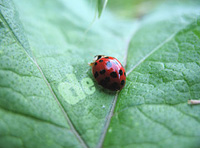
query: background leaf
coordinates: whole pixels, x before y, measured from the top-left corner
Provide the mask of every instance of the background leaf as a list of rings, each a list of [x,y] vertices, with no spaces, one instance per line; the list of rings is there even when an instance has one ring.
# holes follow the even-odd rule
[[[6,148],[11,147],[97,147],[172,147],[176,148],[199,147],[200,129],[199,119],[200,107],[187,105],[187,99],[200,99],[200,75],[200,42],[199,3],[195,1],[176,1],[165,3],[155,2],[142,18],[133,20],[121,19],[115,15],[118,10],[113,10],[109,5],[110,11],[105,11],[100,20],[94,22],[90,30],[86,33],[94,15],[94,10],[87,1],[69,1],[61,0],[57,1],[37,0],[29,2],[25,0],[15,1],[2,0],[0,4],[0,120],[0,147]],[[91,68],[86,64],[92,61],[93,56],[98,54],[110,55],[119,59],[125,65],[128,74],[126,87],[118,94],[105,90],[97,85],[91,73]]]
[[[101,15],[107,4],[108,0],[98,0],[98,7],[99,19]]]

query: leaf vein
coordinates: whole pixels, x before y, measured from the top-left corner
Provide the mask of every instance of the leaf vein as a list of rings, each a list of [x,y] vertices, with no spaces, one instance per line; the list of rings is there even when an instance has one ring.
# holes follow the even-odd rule
[[[149,53],[144,57],[135,65],[127,72],[127,76],[136,68],[142,63],[150,56],[163,46],[165,44],[171,40],[177,33],[176,31],[175,33],[174,33],[167,38],[167,39],[157,46]]]
[[[12,69],[6,68],[1,68],[0,71],[2,70],[3,71],[12,72],[12,73],[22,77],[31,77],[40,78],[40,79],[42,78],[34,75],[23,74],[18,72],[17,72]]]
[[[110,123],[110,121],[113,115],[116,104],[118,97],[119,92],[117,92],[111,104],[110,110],[106,118],[103,128],[100,138],[99,142],[97,146],[97,148],[101,148],[105,138],[106,133]],[[138,23],[136,23],[136,25],[133,31],[128,39],[125,50],[125,54],[124,61],[123,60],[124,67],[126,67],[127,61],[128,51],[130,44],[131,40],[138,29]]]
[[[38,121],[50,124],[55,126],[58,127],[67,129],[67,128],[63,126],[56,123],[51,122],[47,120],[39,118],[35,116],[29,115],[31,114],[27,114],[20,112],[15,111],[17,110],[14,111],[9,109],[2,106],[0,106],[0,109],[11,113],[14,114],[15,114],[26,117],[27,118],[28,118]]]
[[[156,123],[162,126],[169,131],[174,135],[178,136],[191,137],[199,137],[199,136],[185,135],[179,134],[173,131],[173,129],[167,126],[161,122],[160,122],[156,120],[155,120],[149,116],[138,107],[137,108],[145,117],[149,119],[155,123]]]

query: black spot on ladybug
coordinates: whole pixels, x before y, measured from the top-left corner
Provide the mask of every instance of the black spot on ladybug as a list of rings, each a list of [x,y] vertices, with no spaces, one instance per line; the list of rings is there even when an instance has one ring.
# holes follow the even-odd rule
[[[100,71],[100,74],[104,74],[106,72],[104,68],[103,70]]]
[[[110,77],[106,77],[105,80],[107,82],[111,81],[110,80]]]
[[[97,64],[97,62],[95,62],[95,67]]]
[[[112,67],[112,65],[110,61],[109,60],[106,64],[106,65],[108,68]]]
[[[121,82],[121,85],[124,85],[125,83],[125,81],[123,79]]]
[[[103,60],[99,60],[99,62],[103,62]]]
[[[103,56],[99,55],[97,59],[97,60],[101,58]]]
[[[116,78],[117,78],[117,73],[115,72],[111,72],[110,75],[111,77]]]
[[[117,82],[115,82],[111,84],[111,89],[114,90],[120,90],[120,87]]]
[[[99,72],[95,72],[94,77],[97,78],[99,74],[97,73]]]
[[[126,76],[126,72],[124,72],[125,77]]]
[[[119,70],[119,74],[122,75],[123,75],[123,71],[121,70]]]

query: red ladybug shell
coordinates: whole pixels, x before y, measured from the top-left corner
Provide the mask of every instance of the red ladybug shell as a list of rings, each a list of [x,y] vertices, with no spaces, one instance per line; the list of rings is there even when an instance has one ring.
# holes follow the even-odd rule
[[[99,85],[100,85],[107,89],[114,91],[120,90],[125,86],[126,78],[126,74],[125,70],[121,64],[117,59],[112,57],[102,56],[99,55],[97,59],[92,65],[92,71],[95,78]]]

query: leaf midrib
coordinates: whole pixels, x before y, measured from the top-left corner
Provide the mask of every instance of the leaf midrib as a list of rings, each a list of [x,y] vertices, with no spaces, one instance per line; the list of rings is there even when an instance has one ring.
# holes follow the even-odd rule
[[[106,119],[104,125],[99,141],[97,145],[97,148],[101,148],[105,138],[106,133],[110,123],[110,121],[113,115],[116,104],[118,97],[119,91],[118,91],[112,101],[110,108],[110,110],[107,116],[106,115]],[[127,41],[127,43],[125,49],[125,54],[123,64],[126,69],[127,62],[128,52],[128,51],[130,44],[131,40],[139,28],[139,24],[138,21],[135,21],[135,27]]]
[[[0,17],[5,25],[8,29],[18,45],[22,47],[23,50],[27,56],[36,66],[40,72],[43,78],[43,79],[48,87],[50,91],[53,96],[53,97],[59,106],[63,113],[66,120],[70,127],[70,129],[72,132],[76,137],[83,147],[86,148],[88,147],[86,143],[81,137],[77,130],[75,128],[72,122],[68,116],[67,112],[65,111],[63,106],[59,101],[52,88],[50,84],[44,74],[42,70],[34,57],[33,55],[33,58],[32,58],[27,51],[23,45],[20,41],[17,36],[14,32],[10,25],[9,25],[7,21],[3,15],[1,11],[0,12]]]

